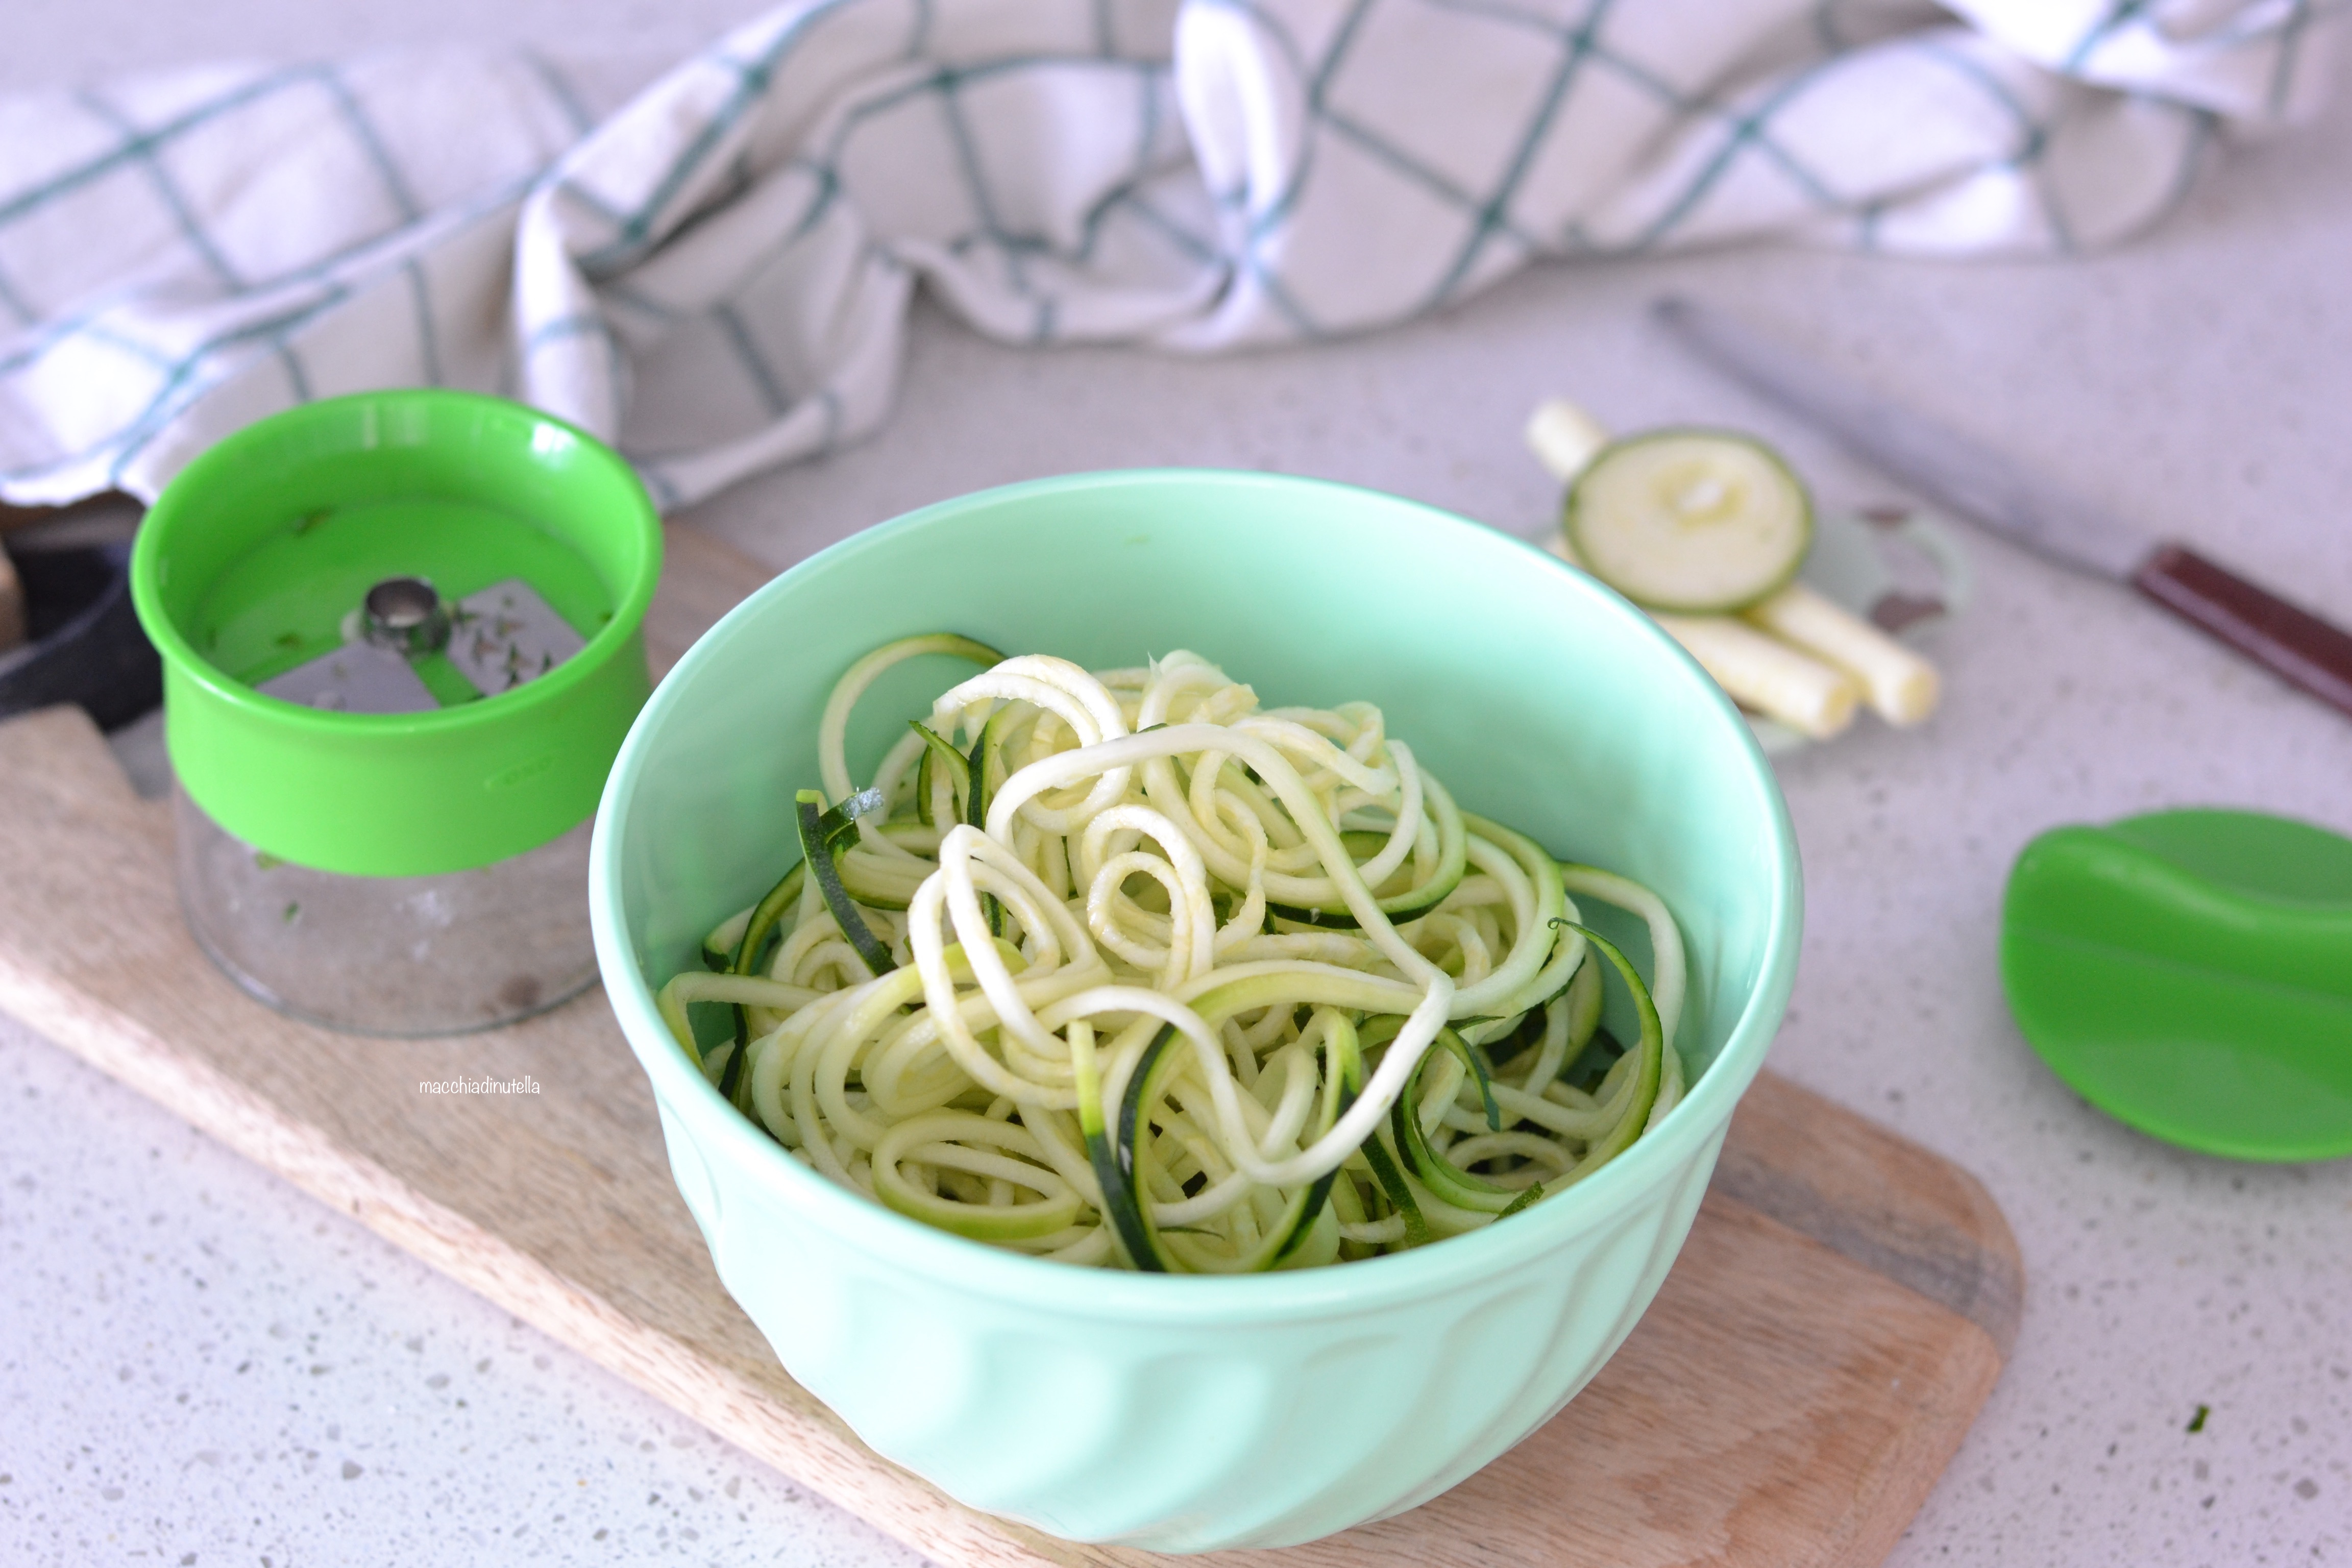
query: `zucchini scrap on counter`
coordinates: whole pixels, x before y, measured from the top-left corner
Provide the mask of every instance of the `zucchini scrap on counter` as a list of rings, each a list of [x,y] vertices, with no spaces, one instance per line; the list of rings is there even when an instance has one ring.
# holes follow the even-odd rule
[[[856,663],[835,688],[820,724],[818,784],[793,803],[802,857],[759,902],[719,923],[703,942],[704,967],[669,979],[658,1000],[677,1040],[722,1094],[814,1170],[902,1214],[974,1240],[1061,1261],[1170,1272],[1236,1273],[1375,1257],[1492,1224],[1580,1182],[1628,1147],[1682,1096],[1685,1072],[1674,1041],[1686,982],[1675,921],[1650,889],[1604,869],[1562,862],[1523,833],[1464,811],[1369,702],[1270,710],[1205,658],[1180,650],[1142,668],[1094,672],[1046,655],[1008,658],[967,638],[939,634],[891,642]],[[864,790],[849,775],[845,734],[858,698],[888,667],[926,653],[955,655],[982,668],[910,723]],[[1628,910],[1648,928],[1651,976],[1585,924],[1580,898]],[[1638,1038],[1622,1043],[1601,1026],[1605,986],[1627,993]]]
[[[1932,713],[1941,693],[1939,674],[1926,658],[1796,579],[1814,537],[1812,508],[1805,489],[1778,453],[1751,437],[1726,431],[1669,428],[1612,439],[1586,412],[1563,399],[1539,405],[1525,432],[1530,450],[1567,489],[1556,553],[1624,595],[1675,638],[1738,703],[1815,740],[1830,739],[1848,728],[1863,705],[1897,727],[1916,724]]]

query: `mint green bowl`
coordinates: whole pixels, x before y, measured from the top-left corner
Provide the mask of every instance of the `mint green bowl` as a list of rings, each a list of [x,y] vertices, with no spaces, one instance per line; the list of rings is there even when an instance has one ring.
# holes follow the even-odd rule
[[[622,748],[598,815],[590,890],[600,963],[615,1012],[654,1088],[675,1176],[724,1281],[794,1376],[882,1454],[966,1503],[1070,1538],[1178,1552],[1297,1543],[1415,1506],[1463,1480],[1559,1410],[1622,1342],[1659,1287],[1693,1220],[1730,1117],[1780,1020],[1796,964],[1801,906],[1797,858],[1784,804],[1745,723],[1687,656],[1625,602],[1532,548],[1423,505],[1337,485],[1257,474],[1148,470],[1045,479],[948,501],[862,532],[772,581],[704,637],[656,690]],[[1681,1043],[1697,1079],[1686,1100],[1626,1153],[1578,1187],[1495,1226],[1398,1257],[1248,1278],[1160,1278],[1059,1265],[996,1251],[908,1220],[819,1177],[726,1104],[677,1050],[655,1011],[652,988],[694,961],[699,936],[760,894],[796,854],[789,802],[818,778],[814,739],[826,693],[853,658],[890,637],[940,628],[1102,668],[1186,647],[1215,660],[1272,704],[1372,700],[1465,806],[1528,831],[1560,855],[1619,869],[1656,887],[1683,923],[1693,973]],[[945,659],[871,691],[851,734],[852,773],[869,770],[894,730],[958,674]]]

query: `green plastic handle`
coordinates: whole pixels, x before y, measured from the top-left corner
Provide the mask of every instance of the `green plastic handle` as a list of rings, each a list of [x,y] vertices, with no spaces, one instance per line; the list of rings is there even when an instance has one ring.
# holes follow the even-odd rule
[[[131,561],[133,603],[164,664],[166,745],[182,787],[220,826],[272,856],[323,870],[369,877],[430,875],[485,866],[547,843],[589,817],[623,738],[651,689],[641,628],[660,571],[659,518],[632,468],[606,446],[548,415],[503,400],[452,391],[410,389],[366,393],[299,406],[247,426],[197,457],[171,481],[144,521]],[[577,555],[599,613],[582,650],[535,680],[480,700],[416,714],[367,714],[319,710],[266,695],[200,653],[208,612],[230,584],[251,598],[254,574],[284,573],[285,552],[261,549],[336,509],[390,505],[519,521]],[[330,552],[297,557],[341,593],[369,563]],[[299,594],[301,584],[268,581],[267,589]]]
[[[2035,838],[2019,857],[2006,892],[2000,958],[2003,984],[2022,1033],[2058,1074],[2094,1104],[2146,1132],[2203,1152],[2248,1160],[2305,1161],[2352,1154],[2352,842],[2308,825],[2242,811],[2199,810],[2162,813],[2103,826],[2062,826]]]

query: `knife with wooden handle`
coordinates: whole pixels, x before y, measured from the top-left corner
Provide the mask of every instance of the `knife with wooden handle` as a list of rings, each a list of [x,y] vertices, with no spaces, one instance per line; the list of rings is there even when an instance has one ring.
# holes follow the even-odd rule
[[[1708,307],[1670,297],[1653,305],[1654,317],[1687,346],[1752,390],[1814,424],[1859,456],[1940,505],[2062,566],[2121,582],[2300,689],[2352,717],[2352,635],[2178,543],[2156,540],[2078,499],[2023,473],[1997,453],[1899,406]]]

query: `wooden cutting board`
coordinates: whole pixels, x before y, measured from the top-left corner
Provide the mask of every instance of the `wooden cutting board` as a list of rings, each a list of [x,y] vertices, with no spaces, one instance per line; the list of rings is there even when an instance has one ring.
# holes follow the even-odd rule
[[[66,708],[0,727],[0,1006],[186,1119],[912,1546],[950,1564],[1164,1564],[1178,1558],[1071,1544],[968,1510],[876,1456],[781,1370],[762,1338],[723,1290],[669,1176],[651,1097],[599,991],[517,1026],[470,1036],[408,1042],[341,1037],[285,1019],[245,997],[199,954],[175,912],[166,807],[137,798],[84,715]],[[2008,1226],[1979,1184],[1952,1164],[1767,1072],[1741,1105],[1691,1238],[1654,1304],[1617,1356],[1562,1415],[1461,1488],[1400,1518],[1286,1552],[1215,1553],[1194,1562],[1260,1568],[1720,1564],[1857,1568],[1882,1561],[1935,1482],[1989,1393],[2015,1334],[2022,1275]],[[766,574],[733,552],[680,529],[647,632],[658,668]],[[418,1084],[463,1075],[535,1081],[537,1093],[427,1097]]]

